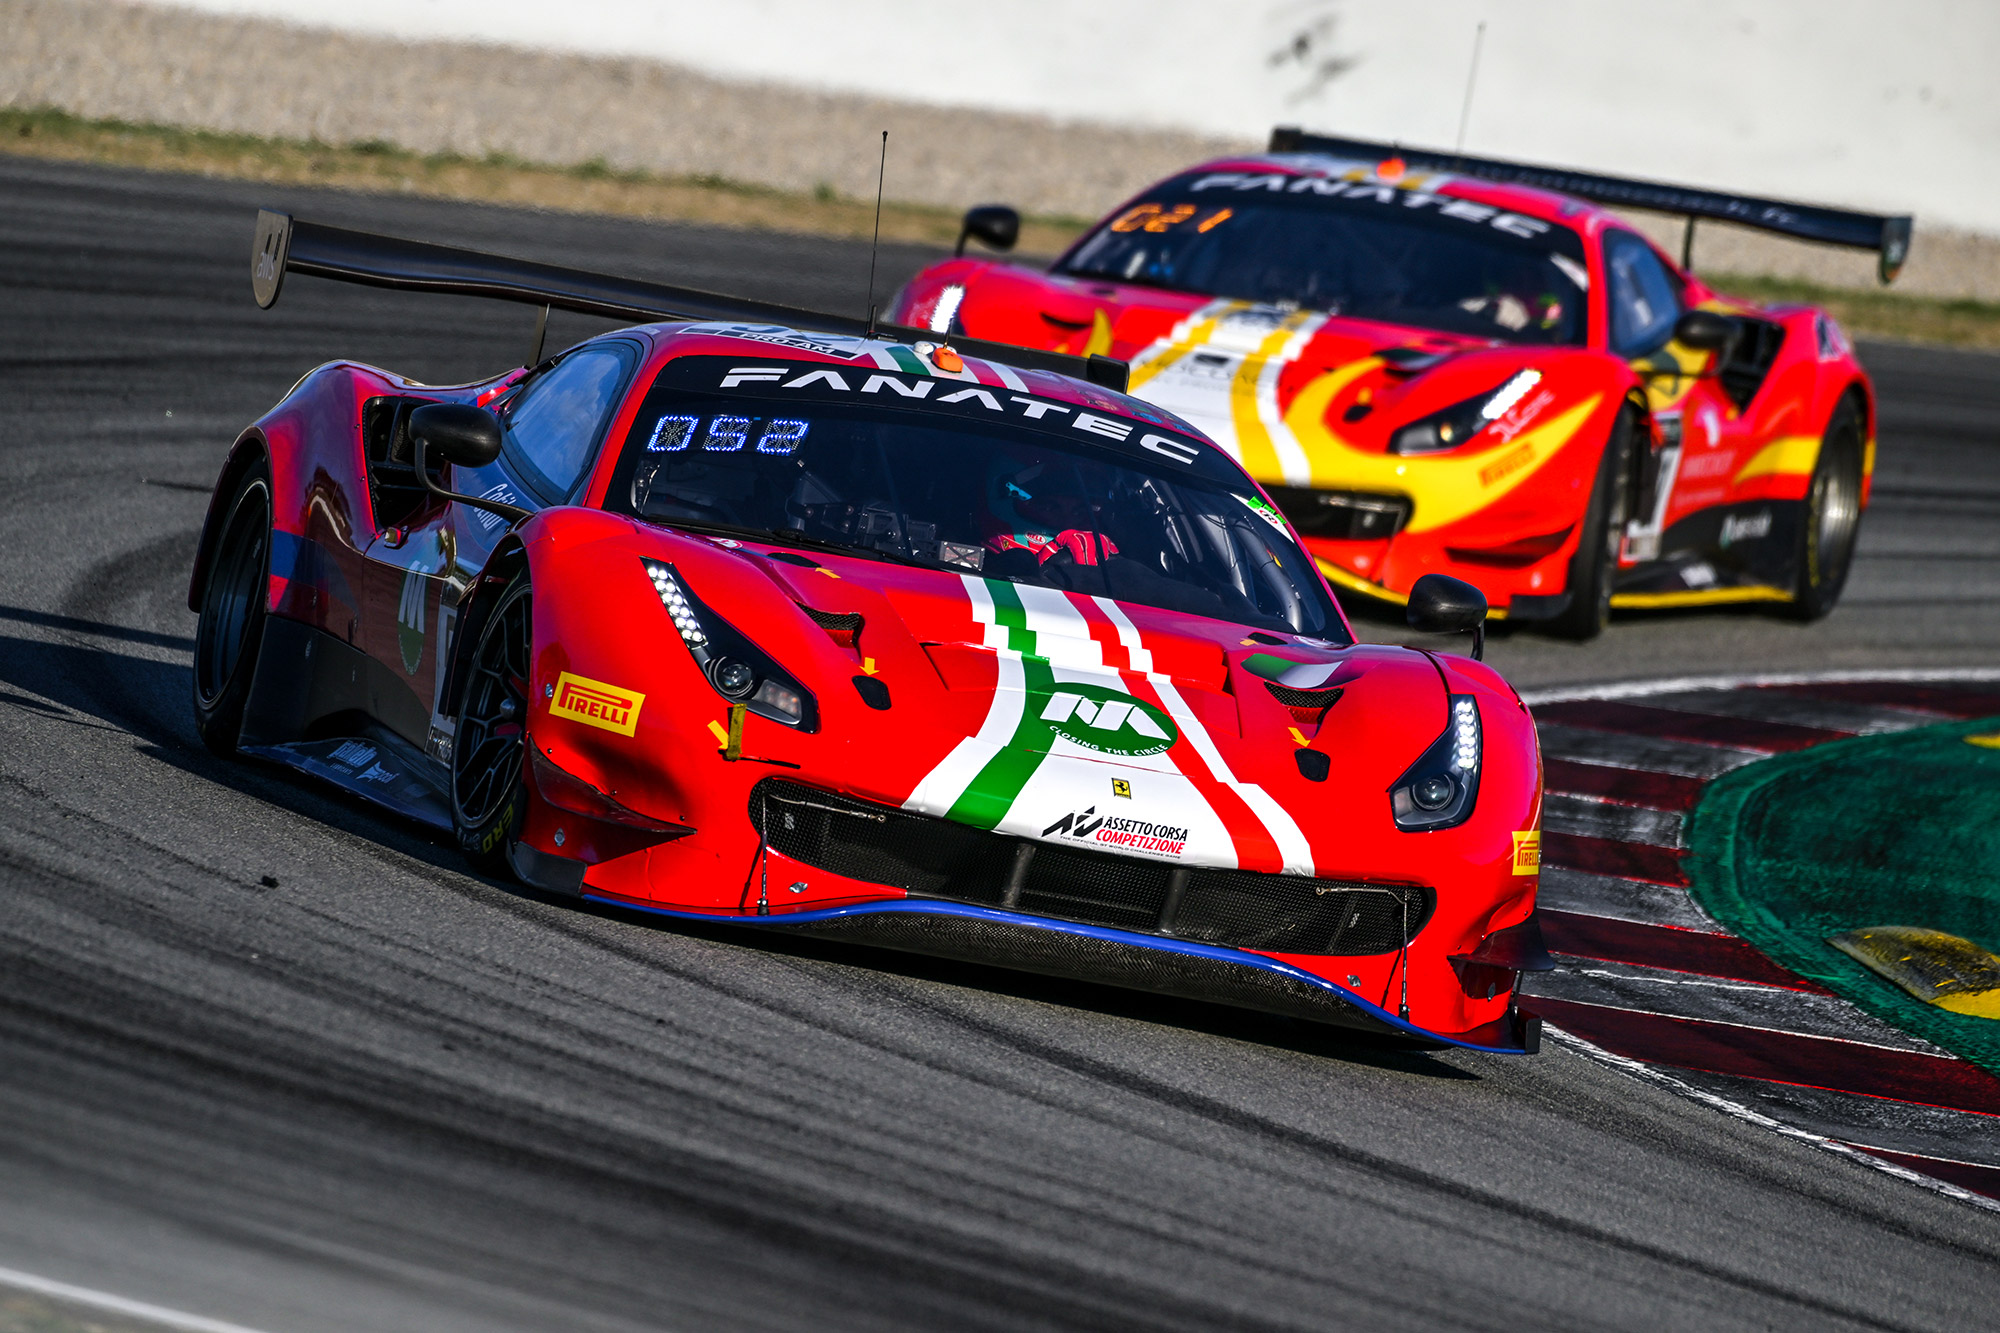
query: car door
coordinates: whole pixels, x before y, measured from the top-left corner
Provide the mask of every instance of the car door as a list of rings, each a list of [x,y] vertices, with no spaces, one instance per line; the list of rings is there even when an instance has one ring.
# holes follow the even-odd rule
[[[1642,562],[1660,557],[1662,535],[1681,517],[1722,500],[1745,434],[1741,415],[1713,377],[1704,378],[1713,354],[1681,346],[1673,337],[1674,326],[1685,309],[1682,280],[1644,237],[1625,229],[1609,228],[1602,237],[1608,349],[1630,362],[1646,383],[1651,410],[1661,429],[1662,444],[1650,461],[1626,535],[1625,559]]]
[[[376,632],[369,636],[368,651],[411,691],[416,706],[381,719],[440,759],[447,756],[450,721],[440,714],[440,695],[458,603],[509,527],[500,515],[468,505],[438,501],[413,512],[404,527],[379,534],[367,550]],[[442,483],[446,489],[535,510],[568,502],[588,474],[604,430],[640,357],[638,344],[616,340],[586,343],[496,404],[504,427],[501,457],[483,469],[447,468]]]

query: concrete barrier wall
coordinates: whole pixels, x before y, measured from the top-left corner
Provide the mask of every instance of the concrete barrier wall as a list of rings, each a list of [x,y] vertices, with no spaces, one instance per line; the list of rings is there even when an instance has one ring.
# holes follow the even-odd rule
[[[292,26],[268,19],[94,0],[0,0],[0,105],[56,107],[76,114],[334,142],[388,140],[419,151],[500,152],[560,165],[602,158],[611,165],[677,175],[716,175],[804,192],[823,186],[857,198],[873,193],[879,130],[892,132],[887,188],[891,198],[953,206],[1000,199],[1040,213],[1093,217],[1155,178],[1209,155],[1259,146],[1255,139],[1075,121],[718,78],[653,59],[541,51],[441,40],[416,41]],[[1870,258],[1704,224],[1697,248],[1698,269],[1803,278],[1842,285],[1872,284]],[[1922,224],[1900,289],[1919,293],[2000,301],[2000,241]],[[1678,238],[1678,223],[1641,220],[1663,238]]]

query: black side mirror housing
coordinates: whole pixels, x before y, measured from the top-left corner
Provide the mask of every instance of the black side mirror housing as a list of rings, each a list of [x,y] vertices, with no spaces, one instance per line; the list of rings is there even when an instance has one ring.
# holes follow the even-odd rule
[[[1407,622],[1412,628],[1424,633],[1472,633],[1474,637],[1472,657],[1483,659],[1484,628],[1489,606],[1482,592],[1471,584],[1434,572],[1421,577],[1412,588],[1406,610]]]
[[[1735,338],[1738,326],[1736,321],[1730,317],[1714,311],[1692,308],[1681,315],[1674,328],[1673,339],[1689,349],[1705,351],[1721,350]]]
[[[1003,252],[1011,250],[1018,241],[1020,226],[1020,215],[1014,207],[1003,205],[983,205],[972,208],[965,214],[955,250],[956,255],[963,255],[968,238],[976,238],[987,247]]]
[[[409,425],[417,474],[427,490],[444,499],[497,514],[513,526],[531,517],[531,511],[505,502],[449,491],[438,485],[429,472],[427,455],[432,449],[446,461],[465,468],[481,468],[497,460],[502,446],[502,427],[498,415],[489,409],[469,404],[430,403],[416,409],[410,414]]]
[[[436,456],[459,466],[477,468],[489,465],[499,456],[502,440],[502,428],[497,414],[484,407],[454,403],[431,403],[415,409],[409,418],[409,429],[414,442]]]

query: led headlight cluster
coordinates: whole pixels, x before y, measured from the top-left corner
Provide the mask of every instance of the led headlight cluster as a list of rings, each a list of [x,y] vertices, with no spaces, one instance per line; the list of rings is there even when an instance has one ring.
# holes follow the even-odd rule
[[[1482,751],[1481,723],[1477,704],[1471,695],[1450,695],[1450,719],[1444,732],[1390,789],[1392,815],[1398,828],[1408,831],[1428,831],[1456,826],[1470,816],[1477,797]]]
[[[1390,441],[1391,452],[1406,455],[1436,452],[1460,446],[1516,406],[1542,380],[1542,371],[1524,368],[1495,390],[1460,402],[1397,430]]]
[[[684,592],[668,566],[661,562],[643,561],[655,588],[683,640],[691,649],[705,647],[708,640]]]
[[[698,599],[669,563],[644,558],[641,563],[684,644],[717,692],[757,714],[808,731],[817,731],[816,701],[806,688],[759,647]]]

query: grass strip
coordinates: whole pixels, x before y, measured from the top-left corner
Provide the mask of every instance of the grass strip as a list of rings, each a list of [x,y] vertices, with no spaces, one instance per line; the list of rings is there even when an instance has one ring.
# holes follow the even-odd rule
[[[233,179],[476,201],[576,212],[858,239],[871,236],[875,201],[844,197],[825,184],[810,192],[787,191],[715,176],[673,176],[611,167],[602,158],[571,166],[542,165],[497,152],[478,158],[449,153],[422,154],[382,140],[340,144],[86,118],[47,108],[0,108],[0,153],[190,173]],[[889,201],[882,206],[883,240],[950,246],[958,236],[960,213],[949,208]],[[1067,247],[1089,224],[1081,218],[1026,216],[1019,248],[1028,255],[1053,255]]]
[[[382,140],[336,144],[80,117],[48,108],[0,108],[0,153],[192,173],[226,178],[477,201],[556,210],[859,239],[872,231],[873,202],[841,196],[826,184],[811,192],[787,191],[716,176],[675,176],[613,168],[601,159],[570,166],[533,163],[500,152],[477,158],[449,153],[422,154]],[[1749,275],[1703,274],[1720,291],[1760,302],[1813,304],[1827,308],[1850,333],[1858,337],[2000,349],[2000,303],[1937,299]],[[885,240],[949,246],[957,237],[960,212],[942,207],[889,201],[883,205],[882,234]],[[1023,220],[1020,253],[1031,256],[1059,254],[1087,228],[1088,219],[1031,215]]]

